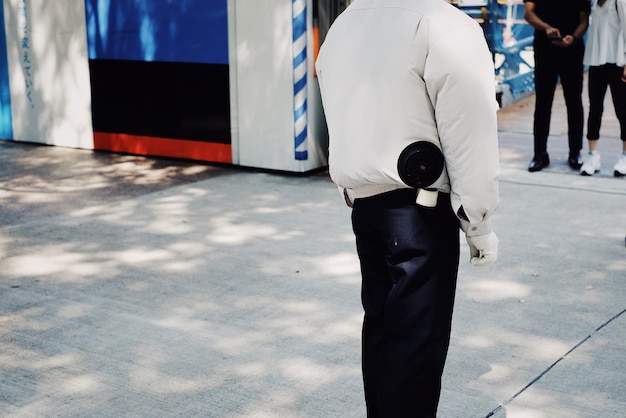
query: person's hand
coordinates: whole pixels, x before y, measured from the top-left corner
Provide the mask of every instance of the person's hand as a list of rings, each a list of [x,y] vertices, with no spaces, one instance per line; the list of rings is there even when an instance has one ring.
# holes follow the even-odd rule
[[[576,43],[577,39],[572,35],[565,35],[567,36],[563,37],[561,43],[562,43],[564,47],[568,47]]]
[[[492,232],[488,234],[473,236],[466,236],[470,251],[470,262],[475,266],[486,266],[495,262],[497,258],[499,241],[495,233]]]
[[[622,73],[621,80],[622,82],[626,82],[626,64],[623,68]]]
[[[563,46],[564,42],[563,41],[564,38],[562,37],[560,32],[558,28],[551,27],[545,30],[546,34],[548,38],[554,45]]]
[[[559,29],[552,27],[550,27],[545,30],[545,31],[548,38],[552,38],[556,37],[561,38],[561,35]]]

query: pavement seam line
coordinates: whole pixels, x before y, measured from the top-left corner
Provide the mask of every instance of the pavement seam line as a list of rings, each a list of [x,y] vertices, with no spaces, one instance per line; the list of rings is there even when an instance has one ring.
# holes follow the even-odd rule
[[[488,418],[493,416],[507,405],[509,404],[548,373],[559,363],[594,336],[601,330],[625,313],[626,313],[626,308],[595,329],[588,335],[580,341],[537,376],[516,393],[485,416],[485,418]]]
[[[531,182],[520,181],[505,179],[500,179],[500,182],[503,182],[511,184],[526,186],[538,187],[555,189],[562,190],[582,191],[600,194],[604,194],[613,195],[619,196],[626,195],[625,192],[597,189],[578,187],[566,186],[547,184],[529,183]]]

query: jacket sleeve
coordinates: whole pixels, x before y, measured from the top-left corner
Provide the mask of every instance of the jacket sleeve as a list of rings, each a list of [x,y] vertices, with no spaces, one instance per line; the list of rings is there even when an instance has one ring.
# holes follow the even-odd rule
[[[618,40],[616,63],[619,66],[626,66],[626,0],[616,0],[616,6],[619,19],[620,23],[620,30]]]
[[[469,236],[488,234],[492,231],[490,220],[498,205],[499,199],[498,179],[500,174],[497,131],[497,106],[495,90],[494,65],[481,28],[476,24],[469,24],[457,28],[441,36],[431,44],[424,72],[427,90],[434,109],[437,127],[450,181],[452,206],[460,221],[463,231]]]

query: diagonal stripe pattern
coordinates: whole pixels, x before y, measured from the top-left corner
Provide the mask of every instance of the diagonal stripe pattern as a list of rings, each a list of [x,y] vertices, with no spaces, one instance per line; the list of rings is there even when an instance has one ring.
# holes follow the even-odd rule
[[[307,49],[306,0],[292,0],[293,20],[293,71],[294,93],[294,126],[295,148],[295,160],[308,160],[307,137],[308,126],[307,105]]]

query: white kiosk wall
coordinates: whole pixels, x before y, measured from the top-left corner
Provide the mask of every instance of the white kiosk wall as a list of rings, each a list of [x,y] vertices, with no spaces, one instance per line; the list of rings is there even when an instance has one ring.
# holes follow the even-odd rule
[[[313,25],[313,11],[321,0],[224,0],[228,6],[228,53],[231,123],[232,163],[236,165],[293,172],[307,172],[327,165],[327,136],[317,81],[314,76],[315,40]],[[92,120],[92,103],[85,0],[3,0],[7,53],[13,140],[90,149],[94,149],[94,130]],[[297,30],[302,31],[294,38]]]
[[[327,136],[317,81],[314,75],[314,40],[312,28],[312,0],[229,0],[230,71],[231,95],[231,117],[233,152],[233,163],[245,166],[296,172],[305,172],[327,165]],[[294,109],[302,105],[302,95],[294,93],[294,79],[302,76],[306,71],[306,110],[305,119],[294,117]],[[294,22],[298,14],[303,11],[306,17],[306,32],[303,39],[293,42]],[[306,140],[299,150],[306,150],[306,158],[296,156],[296,136],[299,129],[306,129]],[[301,50],[306,39],[306,62],[294,69],[294,59]]]
[[[87,46],[84,0],[51,1],[47,0],[3,0],[9,70],[11,110],[13,117],[14,140],[82,148],[93,148],[93,135],[91,113],[91,98]]]

